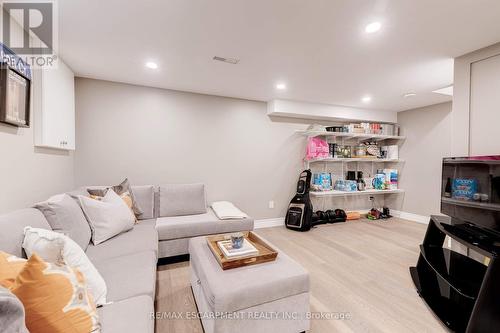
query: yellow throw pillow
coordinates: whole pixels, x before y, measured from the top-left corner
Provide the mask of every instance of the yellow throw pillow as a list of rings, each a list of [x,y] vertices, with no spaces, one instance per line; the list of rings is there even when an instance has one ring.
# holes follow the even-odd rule
[[[17,296],[24,306],[26,314],[26,325],[30,333],[80,333],[101,332],[95,305],[91,295],[88,291],[84,277],[79,271],[65,265],[48,263],[44,261],[34,253],[29,259],[15,281],[10,287],[11,292]]]
[[[6,288],[8,288],[14,283],[15,279],[24,267],[26,263],[27,259],[20,258],[10,254],[0,251],[0,285]]]
[[[133,202],[131,195],[128,191],[121,194],[120,197],[126,204],[132,212],[134,216],[135,222],[137,225],[138,221],[138,220],[135,214],[134,215]]]

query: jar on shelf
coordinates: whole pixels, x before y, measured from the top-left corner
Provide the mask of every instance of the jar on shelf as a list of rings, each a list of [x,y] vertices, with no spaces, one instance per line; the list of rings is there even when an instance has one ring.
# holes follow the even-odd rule
[[[354,148],[354,156],[357,157],[366,157],[367,151],[367,147],[364,145],[359,145],[355,147]]]
[[[338,145],[335,148],[335,157],[340,158],[351,158],[351,148],[350,146]]]

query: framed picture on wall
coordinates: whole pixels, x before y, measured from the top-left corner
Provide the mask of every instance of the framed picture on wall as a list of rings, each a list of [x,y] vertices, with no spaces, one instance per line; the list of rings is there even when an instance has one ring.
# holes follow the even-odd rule
[[[30,80],[21,73],[5,64],[3,64],[0,69],[0,122],[6,123],[14,126],[23,127],[29,127],[30,123]]]

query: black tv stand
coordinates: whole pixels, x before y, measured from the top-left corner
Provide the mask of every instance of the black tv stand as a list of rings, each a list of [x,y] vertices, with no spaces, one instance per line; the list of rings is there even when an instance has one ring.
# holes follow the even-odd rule
[[[432,216],[422,245],[420,247],[420,254],[416,267],[410,267],[410,273],[419,294],[438,318],[452,331],[472,333],[481,332],[489,333],[500,332],[500,265],[497,258],[500,253],[500,240],[496,235],[468,223],[456,220],[446,216]],[[442,247],[446,236],[451,238],[491,259],[488,266],[466,256]]]

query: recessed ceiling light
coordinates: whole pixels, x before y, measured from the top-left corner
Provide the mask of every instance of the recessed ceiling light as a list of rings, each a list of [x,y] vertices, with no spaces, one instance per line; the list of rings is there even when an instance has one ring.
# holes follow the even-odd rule
[[[285,90],[286,88],[286,84],[282,83],[278,83],[277,85],[276,83],[276,89],[281,90]]]
[[[158,64],[154,62],[146,62],[145,66],[150,69],[156,69],[158,68]]]
[[[417,95],[417,94],[413,92],[408,92],[410,93],[406,93],[402,96],[405,98],[413,97]]]
[[[369,96],[365,96],[363,97],[362,97],[361,101],[364,103],[368,103],[373,99]]]
[[[432,91],[434,93],[440,94],[444,95],[453,96],[453,85],[446,87]]]
[[[368,33],[374,33],[380,30],[382,25],[381,24],[380,22],[373,22],[369,24],[365,27],[365,32]]]

